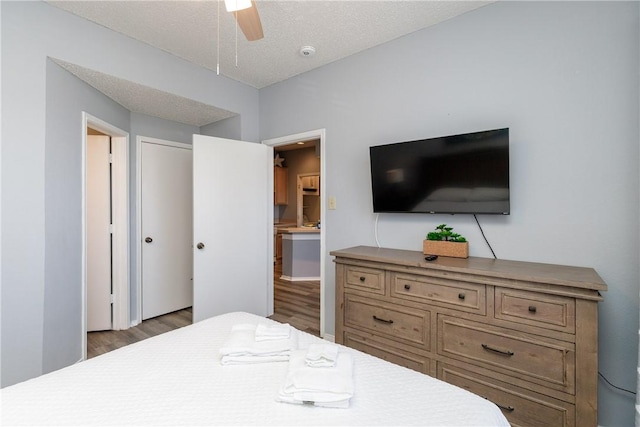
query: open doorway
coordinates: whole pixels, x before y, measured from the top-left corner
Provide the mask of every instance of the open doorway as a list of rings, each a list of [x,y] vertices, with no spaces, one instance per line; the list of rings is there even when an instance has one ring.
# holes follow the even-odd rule
[[[87,358],[87,342],[88,320],[89,313],[88,298],[89,266],[94,255],[89,247],[91,237],[88,224],[90,208],[88,198],[88,176],[92,171],[90,170],[88,145],[92,137],[97,136],[102,137],[106,142],[104,146],[107,151],[101,161],[106,162],[105,195],[108,203],[99,209],[107,210],[100,215],[106,218],[100,227],[106,228],[105,246],[109,248],[100,252],[110,273],[110,281],[102,283],[105,287],[103,302],[107,306],[104,311],[112,320],[106,323],[109,328],[114,330],[127,329],[129,325],[129,213],[128,170],[129,134],[124,131],[88,114],[83,112],[82,183],[82,308],[83,315],[82,336],[83,359]]]
[[[322,224],[326,209],[321,190],[324,186],[324,148],[325,141],[324,130],[322,129],[265,141],[262,143],[274,147],[274,222],[273,226],[274,240],[274,316],[275,320],[287,322],[298,328],[319,336],[324,336],[325,327],[324,316],[324,258],[325,249],[324,228]],[[315,192],[315,214],[304,212],[304,201],[297,196],[302,189],[298,184],[299,177],[315,176],[316,185],[320,191]],[[283,178],[287,185],[282,185]],[[308,216],[315,215],[313,219]]]

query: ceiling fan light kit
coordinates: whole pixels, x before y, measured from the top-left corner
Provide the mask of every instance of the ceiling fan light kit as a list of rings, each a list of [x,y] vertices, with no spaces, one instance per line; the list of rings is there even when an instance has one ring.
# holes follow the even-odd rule
[[[225,6],[227,11],[230,12],[234,12],[240,10],[246,9],[252,6],[252,1],[250,0],[225,0]]]

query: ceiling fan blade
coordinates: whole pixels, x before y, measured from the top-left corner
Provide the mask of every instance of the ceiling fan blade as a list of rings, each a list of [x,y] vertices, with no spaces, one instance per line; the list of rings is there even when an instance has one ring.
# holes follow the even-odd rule
[[[251,7],[239,11],[233,12],[238,24],[248,41],[253,41],[261,39],[264,37],[261,22],[255,2],[251,0]]]

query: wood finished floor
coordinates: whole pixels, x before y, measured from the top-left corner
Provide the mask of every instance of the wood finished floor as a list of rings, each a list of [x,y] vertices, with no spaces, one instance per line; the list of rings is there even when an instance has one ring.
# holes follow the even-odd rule
[[[185,309],[146,320],[136,326],[125,330],[117,331],[110,330],[106,331],[89,332],[87,335],[87,359],[91,358],[127,345],[182,327],[192,324],[192,308],[190,307]]]
[[[274,272],[274,313],[270,318],[282,323],[287,323],[300,330],[319,336],[320,319],[320,281],[307,281],[291,282],[280,279],[281,273],[281,265],[276,265]],[[87,359],[171,330],[186,326],[192,323],[192,310],[190,306],[189,308],[146,320],[134,327],[121,331],[107,331],[91,332],[87,334]]]
[[[270,318],[282,323],[288,323],[297,329],[304,331],[316,336],[320,336],[320,281],[299,281],[293,282],[280,279],[281,273],[281,266],[277,265],[274,271],[274,313]]]

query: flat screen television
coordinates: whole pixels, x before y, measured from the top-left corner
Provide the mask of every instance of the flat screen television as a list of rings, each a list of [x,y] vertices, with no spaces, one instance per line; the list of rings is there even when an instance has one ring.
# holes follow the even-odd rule
[[[369,147],[374,213],[400,213],[493,214],[510,215],[509,158],[509,128],[498,129]]]

